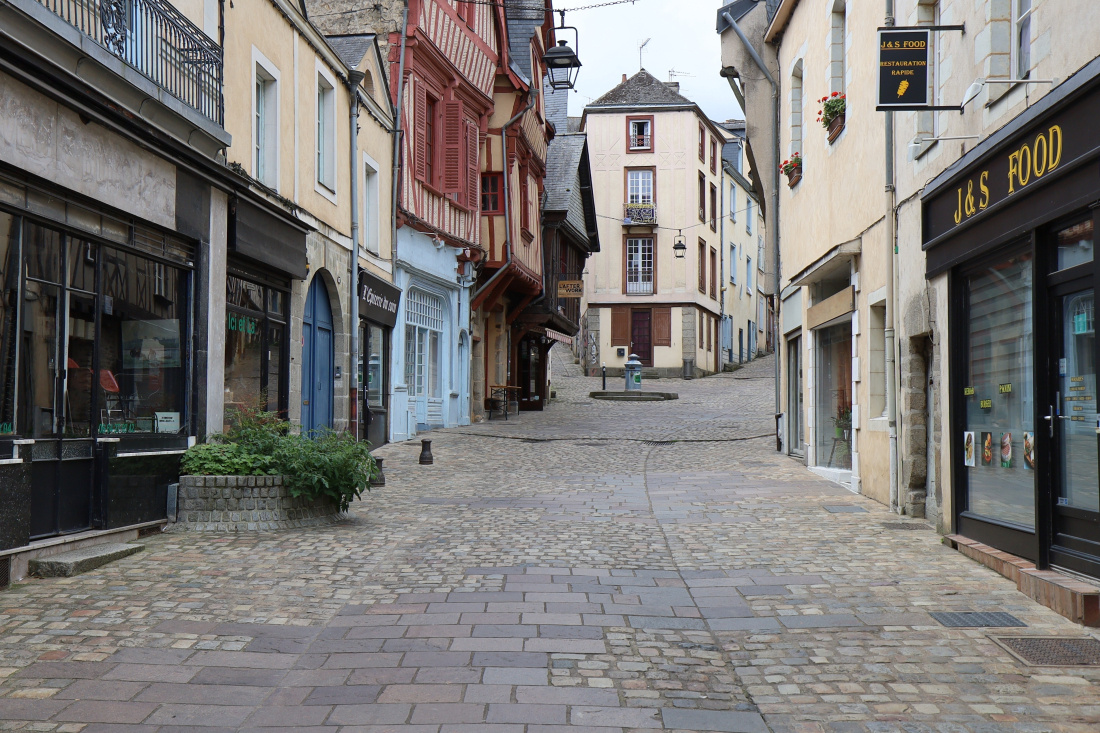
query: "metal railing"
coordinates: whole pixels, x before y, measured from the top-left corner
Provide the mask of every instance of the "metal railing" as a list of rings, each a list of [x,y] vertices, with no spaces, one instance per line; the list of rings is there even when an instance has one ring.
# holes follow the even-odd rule
[[[641,149],[649,149],[651,146],[651,136],[647,134],[632,134],[630,137],[630,149],[634,150]]]
[[[653,278],[653,271],[652,267],[645,268],[627,267],[627,273],[626,292],[629,294],[652,294],[654,291]]]
[[[648,202],[643,203],[625,203],[623,216],[624,224],[647,225],[656,225],[656,209],[655,204]]]
[[[223,86],[223,50],[200,29],[166,0],[36,0],[42,5],[177,98],[219,125],[224,125]]]

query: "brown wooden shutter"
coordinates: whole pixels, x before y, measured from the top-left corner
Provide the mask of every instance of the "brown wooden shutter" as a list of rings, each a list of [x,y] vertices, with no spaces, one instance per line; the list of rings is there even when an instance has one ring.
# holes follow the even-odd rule
[[[630,346],[630,309],[626,306],[616,306],[611,309],[611,346]]]
[[[671,346],[671,307],[657,307],[653,309],[653,346]]]
[[[427,175],[427,141],[426,137],[427,119],[427,101],[426,90],[422,83],[418,81],[414,95],[415,108],[414,131],[414,141],[415,177],[423,181]]]
[[[465,141],[466,145],[466,204],[470,209],[475,211],[479,209],[480,185],[480,162],[479,158],[480,148],[480,138],[479,129],[477,125],[467,120]]]
[[[443,193],[461,193],[466,173],[463,164],[463,157],[465,150],[465,122],[462,101],[452,100],[443,103],[443,121],[442,172],[441,179]]]

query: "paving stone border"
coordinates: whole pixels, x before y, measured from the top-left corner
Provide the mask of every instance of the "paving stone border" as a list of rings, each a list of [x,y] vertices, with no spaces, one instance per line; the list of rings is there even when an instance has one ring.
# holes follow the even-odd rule
[[[339,512],[337,504],[327,501],[314,501],[293,497],[280,476],[181,476],[179,487],[179,517],[175,529],[193,531],[240,532],[298,528],[331,524],[347,518],[346,514]]]

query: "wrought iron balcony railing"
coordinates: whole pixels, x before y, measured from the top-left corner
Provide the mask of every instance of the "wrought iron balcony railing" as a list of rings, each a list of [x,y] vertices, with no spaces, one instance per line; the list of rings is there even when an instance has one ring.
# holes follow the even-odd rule
[[[653,279],[653,271],[652,267],[640,267],[628,266],[627,271],[626,292],[629,294],[653,294],[654,290]]]
[[[184,103],[220,125],[224,125],[223,88],[223,53],[220,47],[166,0],[36,0],[42,5]]]
[[[657,222],[655,204],[650,202],[640,203],[628,203],[624,204],[623,224],[632,225],[655,226]]]
[[[651,136],[648,134],[632,134],[630,137],[630,149],[634,150],[645,149],[649,149],[651,146]]]

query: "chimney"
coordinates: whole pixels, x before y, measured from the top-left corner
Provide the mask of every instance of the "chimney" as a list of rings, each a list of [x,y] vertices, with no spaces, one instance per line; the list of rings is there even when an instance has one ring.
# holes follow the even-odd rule
[[[679,93],[680,89],[680,85],[679,82],[664,82],[665,86],[674,92]]]
[[[622,83],[625,83],[627,80],[627,76],[624,72],[622,75]]]

